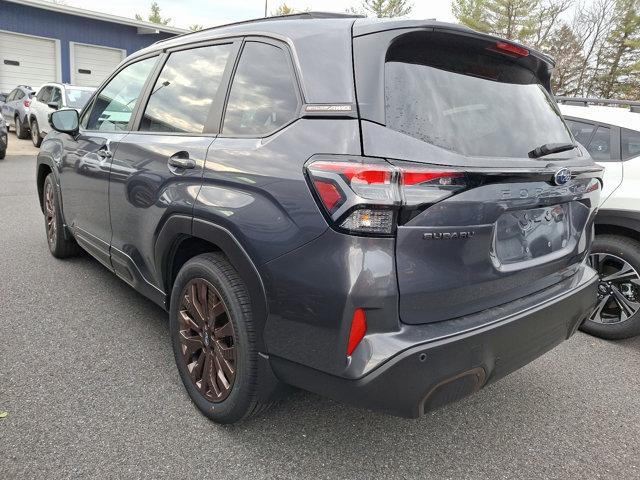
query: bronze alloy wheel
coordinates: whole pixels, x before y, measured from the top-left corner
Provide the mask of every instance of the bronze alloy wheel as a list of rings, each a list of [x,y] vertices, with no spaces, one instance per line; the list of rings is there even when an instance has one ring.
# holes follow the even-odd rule
[[[47,238],[49,243],[52,244],[55,242],[57,225],[56,224],[55,205],[54,198],[54,191],[53,186],[51,182],[46,182],[44,195],[45,199],[44,204],[47,233]]]
[[[229,312],[217,289],[209,282],[201,278],[196,278],[188,282],[182,293],[178,316],[180,351],[191,380],[200,393],[210,402],[220,402],[226,399],[231,392],[236,375],[236,338]]]

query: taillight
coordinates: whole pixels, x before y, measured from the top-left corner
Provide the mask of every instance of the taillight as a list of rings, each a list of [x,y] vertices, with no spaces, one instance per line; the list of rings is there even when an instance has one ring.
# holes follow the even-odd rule
[[[27,109],[30,105],[30,100],[24,100],[23,103],[24,107],[27,107]]]
[[[402,209],[423,207],[441,201],[465,187],[465,173],[433,167],[404,163],[398,166],[379,159],[359,158],[351,158],[347,161],[322,158],[309,164],[307,170],[310,182],[323,209],[330,218],[332,225],[339,230],[351,233],[381,235],[392,235],[395,231],[398,212]]]
[[[517,45],[501,41],[498,41],[493,48],[489,49],[493,50],[510,55],[520,57],[527,57],[530,52],[526,49]]]

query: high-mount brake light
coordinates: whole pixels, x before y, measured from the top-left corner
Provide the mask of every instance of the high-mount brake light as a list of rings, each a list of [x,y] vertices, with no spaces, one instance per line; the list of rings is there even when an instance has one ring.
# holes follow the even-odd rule
[[[395,231],[398,211],[402,208],[416,208],[420,206],[435,203],[454,194],[464,188],[466,181],[464,173],[419,165],[404,163],[400,166],[378,159],[360,157],[363,161],[336,161],[323,159],[308,164],[307,171],[312,185],[322,205],[336,227],[347,232],[371,235],[392,235]]]
[[[519,46],[506,42],[498,41],[495,45],[495,49],[504,53],[505,53],[520,57],[525,57],[529,56],[529,50]]]

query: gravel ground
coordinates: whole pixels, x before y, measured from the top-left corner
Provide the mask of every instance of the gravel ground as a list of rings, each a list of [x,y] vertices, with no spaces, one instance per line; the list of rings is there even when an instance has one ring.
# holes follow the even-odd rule
[[[201,416],[188,400],[173,364],[166,314],[87,256],[61,262],[49,256],[35,190],[35,152],[28,141],[19,141],[11,133],[9,155],[0,165],[0,409],[10,412],[0,423],[0,477],[9,479],[106,478],[426,478],[549,479],[640,478],[640,338],[609,343],[580,333],[533,363],[466,400],[431,413],[418,420],[407,420],[345,406],[312,394],[297,391],[263,416],[233,427],[216,426]]]

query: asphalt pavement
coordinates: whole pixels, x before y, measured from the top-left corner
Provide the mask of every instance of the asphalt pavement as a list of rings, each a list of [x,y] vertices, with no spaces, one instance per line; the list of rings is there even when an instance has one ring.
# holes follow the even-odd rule
[[[640,338],[609,343],[580,333],[540,359],[469,398],[412,421],[348,406],[298,390],[260,417],[229,427],[215,425],[199,414],[184,391],[175,368],[169,339],[167,315],[86,255],[71,260],[58,260],[49,255],[35,187],[35,152],[29,141],[20,141],[10,133],[8,157],[0,162],[0,410],[9,412],[0,422],[0,479],[115,478],[290,478],[295,479],[354,478],[589,479],[601,478],[624,479],[640,478]]]

